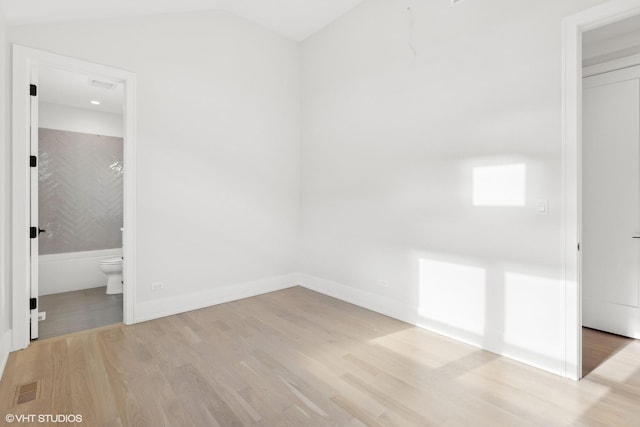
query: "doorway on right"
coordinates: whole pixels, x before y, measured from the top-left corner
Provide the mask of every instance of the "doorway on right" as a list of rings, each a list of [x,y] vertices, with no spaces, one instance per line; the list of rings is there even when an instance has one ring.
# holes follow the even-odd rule
[[[588,374],[611,358],[640,336],[640,15],[583,33],[583,98],[581,222],[581,262],[583,345],[583,376]]]

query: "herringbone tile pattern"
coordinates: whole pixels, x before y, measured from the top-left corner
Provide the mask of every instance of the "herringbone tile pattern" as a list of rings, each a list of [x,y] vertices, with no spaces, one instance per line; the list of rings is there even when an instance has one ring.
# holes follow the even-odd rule
[[[48,129],[39,129],[39,226],[47,231],[41,235],[39,240],[40,254],[51,254],[117,248],[122,246],[122,235],[120,229],[123,223],[123,139],[119,138]]]

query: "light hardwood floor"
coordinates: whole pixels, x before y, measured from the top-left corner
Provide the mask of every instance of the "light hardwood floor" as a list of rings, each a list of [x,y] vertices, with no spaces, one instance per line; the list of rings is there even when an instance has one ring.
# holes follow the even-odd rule
[[[84,330],[117,323],[123,323],[123,294],[107,295],[106,286],[95,288],[68,292],[43,296],[39,297],[40,312],[44,311],[48,314],[44,321],[39,322],[39,339],[49,338]]]
[[[630,341],[579,382],[570,381],[299,287],[126,327],[118,325],[37,342],[25,350],[11,354],[0,388],[0,420],[7,414],[82,414],[85,426],[379,426],[640,426],[640,344]],[[18,385],[39,381],[38,399],[22,404],[13,404]]]

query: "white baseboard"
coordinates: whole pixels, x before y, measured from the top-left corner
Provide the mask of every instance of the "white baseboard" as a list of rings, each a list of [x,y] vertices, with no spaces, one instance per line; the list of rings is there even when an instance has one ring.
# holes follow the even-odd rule
[[[12,329],[5,331],[0,340],[0,379],[2,378],[6,364],[8,360],[9,354],[12,349]]]
[[[420,317],[418,307],[391,300],[391,299],[336,282],[305,274],[298,274],[298,284],[303,287],[402,321],[470,345],[523,363],[565,377],[563,366],[564,361],[553,358],[510,345],[504,342],[501,335],[491,334],[480,336],[456,328],[451,326]]]
[[[417,316],[410,314],[417,312],[416,308],[410,306],[402,303],[390,300],[388,298],[328,280],[306,274],[298,274],[298,283],[303,287],[370,310],[415,325],[417,324]]]
[[[451,326],[420,317],[418,307],[396,301],[389,298],[339,283],[302,273],[293,273],[285,275],[236,284],[204,291],[137,303],[134,310],[134,323],[141,322],[264,294],[285,289],[299,285],[309,289],[434,332],[442,335],[559,375],[565,375],[562,367],[563,361],[542,355],[505,343],[500,335],[474,335]],[[11,349],[11,331],[7,331],[1,338],[0,347],[0,374],[3,370]]]
[[[298,274],[293,273],[281,276],[236,284],[210,290],[137,303],[134,312],[134,323],[137,323],[211,306],[289,288],[297,285]]]

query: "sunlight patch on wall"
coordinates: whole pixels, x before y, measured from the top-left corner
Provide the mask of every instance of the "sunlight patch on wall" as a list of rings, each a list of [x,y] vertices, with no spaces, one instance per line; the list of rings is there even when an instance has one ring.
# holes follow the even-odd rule
[[[425,259],[421,259],[419,270],[419,315],[424,318],[466,331],[475,333],[480,335],[484,334],[485,318],[485,300],[486,272],[483,268]]]
[[[507,272],[505,276],[504,315],[505,322],[504,329],[504,339],[506,343],[536,354],[555,360],[562,360],[564,356],[564,280]]]
[[[473,168],[473,206],[524,206],[526,197],[526,164],[511,164],[507,165],[486,166]]]

